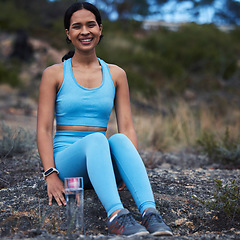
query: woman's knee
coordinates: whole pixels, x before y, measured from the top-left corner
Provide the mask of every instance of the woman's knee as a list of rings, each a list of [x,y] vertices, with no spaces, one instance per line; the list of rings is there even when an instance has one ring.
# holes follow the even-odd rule
[[[118,133],[113,135],[109,138],[108,142],[109,141],[110,146],[122,144],[126,143],[128,145],[130,142],[129,138],[125,135],[121,133]]]
[[[109,138],[109,142],[113,142],[121,140],[128,140],[128,137],[125,135],[121,133],[117,133],[113,135]]]
[[[108,148],[108,141],[106,137],[103,133],[96,132],[94,133],[93,133],[89,135],[88,134],[88,139],[90,142],[89,141],[89,146],[96,148],[103,147],[107,146]]]
[[[103,142],[107,140],[106,136],[102,133],[98,132],[94,132],[96,133],[92,133],[88,135],[88,139],[89,137],[92,141],[97,142]]]

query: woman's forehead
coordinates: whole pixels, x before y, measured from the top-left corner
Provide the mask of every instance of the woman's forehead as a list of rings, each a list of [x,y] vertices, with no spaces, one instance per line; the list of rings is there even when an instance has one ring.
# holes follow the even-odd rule
[[[80,9],[82,10],[79,10],[73,13],[72,17],[71,18],[71,23],[77,22],[81,22],[96,21],[96,18],[94,14],[90,11],[85,9]]]

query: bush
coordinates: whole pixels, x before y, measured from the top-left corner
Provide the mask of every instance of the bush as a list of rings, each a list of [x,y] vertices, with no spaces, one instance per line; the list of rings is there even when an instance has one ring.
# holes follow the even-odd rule
[[[228,184],[224,185],[222,181],[214,179],[216,185],[216,189],[213,193],[213,201],[205,201],[194,196],[195,199],[211,210],[217,211],[221,216],[221,218],[224,217],[228,218],[231,222],[240,220],[240,189],[235,180],[232,180],[230,184]]]
[[[0,127],[0,137],[1,135],[0,144],[0,157],[10,157],[14,155],[15,154],[21,154],[26,153],[34,149],[36,149],[36,138],[35,134],[33,134],[27,131],[22,128],[18,128],[14,129],[2,123]]]
[[[223,88],[223,81],[227,82],[233,79],[238,79],[239,73],[239,69],[237,65],[238,53],[238,45],[236,39],[238,32],[237,30],[232,34],[220,31],[214,24],[205,25],[189,24],[183,25],[176,33],[163,28],[153,31],[145,31],[134,23],[129,21],[127,25],[128,29],[126,29],[117,22],[111,23],[106,22],[105,24],[109,29],[103,29],[104,38],[97,50],[99,56],[109,62],[115,63],[125,69],[128,75],[129,83],[132,90],[142,91],[146,95],[151,95],[158,90],[174,96],[181,94],[187,89],[191,89],[198,92],[205,91],[213,91]],[[115,29],[110,27],[118,25]],[[131,34],[127,30],[132,29]]]
[[[13,87],[17,87],[21,85],[21,84],[20,80],[18,76],[19,74],[17,70],[12,67],[6,67],[5,64],[0,63],[0,84],[5,83],[6,83],[12,86]]]
[[[0,24],[0,28],[6,30],[15,31],[21,29],[27,29],[32,23],[29,16],[28,12],[26,10],[19,8],[16,7],[13,1],[1,1],[1,5]]]
[[[240,167],[240,135],[235,139],[231,137],[229,130],[227,128],[223,137],[221,138],[217,138],[213,133],[209,132],[204,132],[201,137],[197,140],[197,144],[200,148],[200,152],[201,151],[206,154],[211,162],[215,162],[226,165],[226,164],[231,165],[235,167]]]

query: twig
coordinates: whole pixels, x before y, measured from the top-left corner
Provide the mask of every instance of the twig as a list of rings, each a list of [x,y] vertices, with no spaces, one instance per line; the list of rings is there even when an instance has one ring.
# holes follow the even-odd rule
[[[10,183],[5,180],[4,179],[0,177],[0,181],[1,181],[7,184],[8,185],[10,185]]]

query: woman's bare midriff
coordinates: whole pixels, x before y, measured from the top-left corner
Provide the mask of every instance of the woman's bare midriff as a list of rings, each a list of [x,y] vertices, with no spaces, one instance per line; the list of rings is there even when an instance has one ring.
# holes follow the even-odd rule
[[[92,132],[103,132],[107,131],[107,128],[105,127],[99,127],[85,126],[69,125],[57,125],[56,128],[57,131],[75,131]]]

